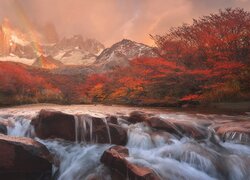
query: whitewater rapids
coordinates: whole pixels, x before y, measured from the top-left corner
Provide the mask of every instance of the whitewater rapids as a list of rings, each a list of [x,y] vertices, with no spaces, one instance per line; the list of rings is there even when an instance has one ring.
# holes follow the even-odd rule
[[[30,137],[44,144],[55,157],[58,162],[53,166],[53,175],[55,179],[62,180],[72,180],[91,179],[95,174],[105,180],[111,179],[109,169],[100,163],[100,158],[104,151],[113,145],[109,144],[97,144],[93,141],[87,143],[81,138],[87,123],[91,128],[91,121],[87,120],[81,120],[79,114],[88,114],[92,116],[104,118],[108,115],[127,115],[132,111],[139,110],[148,113],[153,113],[164,118],[186,120],[192,123],[199,121],[206,122],[210,121],[215,122],[231,119],[250,120],[250,115],[242,115],[232,116],[226,115],[204,114],[189,113],[169,111],[158,109],[111,106],[66,106],[52,105],[48,106],[36,105],[32,106],[26,106],[0,109],[0,121],[4,121],[8,126],[8,135],[15,136]],[[219,141],[215,146],[209,139],[204,141],[199,141],[186,137],[179,139],[173,135],[168,133],[159,133],[142,123],[128,125],[123,118],[118,118],[118,124],[128,129],[128,142],[126,146],[129,150],[130,156],[126,159],[136,164],[148,167],[152,169],[163,179],[204,180],[221,179],[236,180],[250,179],[250,145],[238,144],[232,142],[225,142]],[[57,110],[75,115],[76,127],[76,142],[69,142],[57,139],[51,140],[42,140],[36,137],[32,126],[29,121],[43,108]]]

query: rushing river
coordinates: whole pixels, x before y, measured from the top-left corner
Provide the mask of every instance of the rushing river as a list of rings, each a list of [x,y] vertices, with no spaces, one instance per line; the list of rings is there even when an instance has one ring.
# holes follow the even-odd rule
[[[167,133],[168,139],[165,133],[157,133],[143,123],[129,124],[124,121],[121,117],[118,120],[119,125],[128,129],[128,142],[126,146],[129,149],[130,155],[127,160],[136,164],[151,168],[163,179],[177,179],[204,180],[214,179],[241,180],[250,179],[250,146],[246,143],[236,143],[244,138],[248,141],[246,134],[228,134],[227,138],[233,141],[222,141],[210,135],[208,139],[199,141],[189,137],[177,138],[173,135]],[[100,158],[104,151],[113,145],[107,144],[86,143],[79,137],[77,142],[69,142],[57,139],[51,140],[43,140],[36,137],[33,128],[30,124],[30,120],[42,109],[52,109],[75,115],[84,114],[88,114],[92,116],[104,118],[108,115],[117,115],[115,116],[127,115],[133,111],[142,111],[148,113],[154,114],[165,119],[171,119],[188,122],[194,125],[207,123],[215,125],[220,122],[242,120],[250,120],[249,113],[241,115],[206,114],[182,112],[178,112],[171,110],[152,108],[139,108],[133,107],[90,105],[58,106],[60,105],[32,105],[17,107],[0,109],[0,120],[8,124],[8,135],[13,136],[18,136],[31,137],[44,144],[60,163],[60,165],[53,168],[54,177],[60,180],[71,180],[90,179],[97,174],[104,179],[111,179],[109,169],[100,163]],[[76,131],[84,131],[84,123],[76,117]],[[208,128],[213,135],[213,129],[209,126]],[[83,122],[92,125],[88,120]],[[236,136],[239,136],[237,140]]]

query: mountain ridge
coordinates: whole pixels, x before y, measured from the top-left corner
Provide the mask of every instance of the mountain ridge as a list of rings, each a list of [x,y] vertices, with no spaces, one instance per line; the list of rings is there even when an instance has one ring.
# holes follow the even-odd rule
[[[85,69],[88,72],[103,72],[111,70],[118,67],[128,66],[130,61],[133,59],[144,57],[159,57],[154,48],[142,43],[140,43],[127,39],[123,39],[107,48],[100,42],[93,38],[85,38],[80,35],[75,35],[63,38],[54,43],[47,43],[28,41],[31,40],[25,36],[28,36],[17,29],[6,19],[0,26],[0,61],[4,61],[8,59],[15,62],[21,62],[32,66],[38,68],[53,69],[60,68],[60,72],[66,72],[66,67],[70,67],[70,70],[67,70],[67,73],[73,71],[80,68]],[[76,68],[76,65],[80,67]]]

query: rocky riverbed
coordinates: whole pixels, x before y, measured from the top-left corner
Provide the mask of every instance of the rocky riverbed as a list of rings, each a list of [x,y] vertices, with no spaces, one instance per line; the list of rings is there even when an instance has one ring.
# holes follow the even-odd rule
[[[249,167],[250,163],[250,116],[249,112],[238,115],[212,114],[205,114],[186,112],[181,112],[165,109],[91,105],[85,106],[33,105],[0,109],[0,179],[34,179],[45,180],[49,179],[68,180],[86,179],[91,180],[107,180],[112,179],[116,180],[129,179],[149,180],[168,179],[220,179],[231,180],[248,179],[250,175]]]

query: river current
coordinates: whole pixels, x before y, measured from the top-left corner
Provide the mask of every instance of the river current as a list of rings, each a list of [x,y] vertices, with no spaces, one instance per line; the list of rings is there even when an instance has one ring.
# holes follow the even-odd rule
[[[223,141],[216,137],[211,137],[206,140],[199,141],[189,137],[176,138],[174,135],[161,133],[157,133],[144,123],[128,124],[122,118],[118,118],[119,125],[128,129],[128,140],[126,147],[129,149],[130,155],[127,160],[139,165],[151,168],[162,179],[210,180],[215,179],[242,180],[250,179],[250,146],[245,143],[238,143],[235,136],[239,136],[238,140],[245,138],[249,138],[244,134],[228,134],[228,139],[232,138],[232,141]],[[200,123],[204,124],[208,122],[215,124],[222,121],[239,120],[250,120],[249,113],[241,115],[209,114],[182,112],[164,109],[150,108],[124,107],[123,106],[81,105],[65,106],[55,105],[31,105],[0,109],[0,121],[4,121],[8,126],[8,135],[13,136],[20,136],[33,138],[45,145],[58,161],[58,165],[54,165],[53,170],[54,178],[60,180],[71,180],[90,179],[96,174],[103,179],[107,180],[111,179],[109,169],[100,162],[100,158],[104,151],[113,145],[109,144],[97,144],[93,141],[88,143],[79,137],[76,142],[69,142],[58,139],[44,140],[37,138],[33,128],[30,124],[30,120],[37,115],[41,109],[51,109],[75,115],[76,127],[76,131],[84,131],[84,122],[91,126],[91,122],[79,120],[79,114],[88,114],[92,116],[104,118],[108,115],[113,115],[117,116],[126,115],[133,111],[141,111],[154,114],[165,119],[173,119],[188,122],[195,126]],[[212,139],[217,139],[216,144]]]

